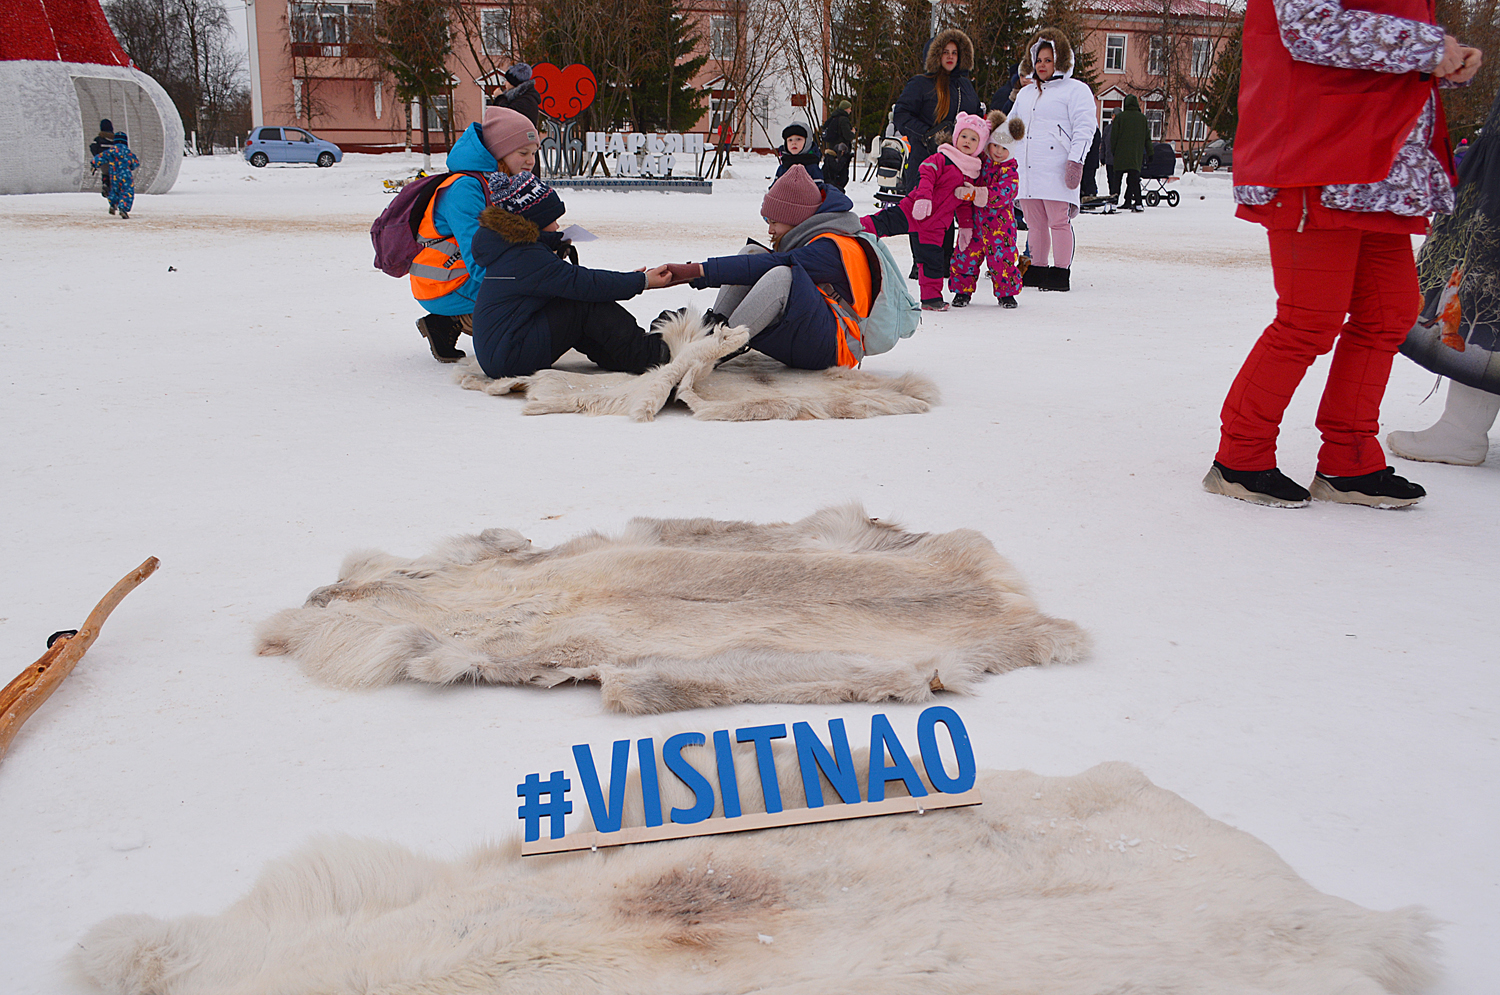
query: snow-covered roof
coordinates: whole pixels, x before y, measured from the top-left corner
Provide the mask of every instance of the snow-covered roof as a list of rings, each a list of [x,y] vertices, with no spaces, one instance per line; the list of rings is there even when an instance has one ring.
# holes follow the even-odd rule
[[[1230,16],[1236,12],[1230,5],[1200,0],[1086,0],[1082,10],[1095,14],[1113,14],[1137,16],[1161,16],[1166,13],[1171,16],[1219,19]]]

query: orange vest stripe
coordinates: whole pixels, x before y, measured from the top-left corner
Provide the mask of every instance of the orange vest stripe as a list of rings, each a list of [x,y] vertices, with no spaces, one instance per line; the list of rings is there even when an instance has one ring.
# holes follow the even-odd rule
[[[819,286],[819,290],[832,311],[841,334],[837,335],[837,365],[849,368],[857,366],[865,354],[859,320],[868,316],[873,305],[873,285],[869,260],[858,239],[851,236],[832,233],[824,233],[814,237],[813,241],[823,238],[832,239],[838,247],[854,301],[845,303]]]
[[[434,214],[438,199],[443,190],[465,174],[455,174],[442,182],[434,193],[421,218],[418,229],[421,247],[409,268],[413,297],[418,300],[430,300],[444,296],[460,288],[468,279],[469,275],[456,239],[451,236],[441,236],[435,225]]]

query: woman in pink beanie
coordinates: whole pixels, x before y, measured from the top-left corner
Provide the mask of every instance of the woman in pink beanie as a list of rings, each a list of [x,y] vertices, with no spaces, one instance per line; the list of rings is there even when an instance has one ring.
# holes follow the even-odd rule
[[[946,232],[951,226],[960,204],[971,203],[984,206],[987,188],[974,185],[983,166],[979,154],[987,142],[992,128],[984,117],[960,112],[955,120],[953,142],[940,145],[938,152],[921,163],[917,186],[897,204],[861,219],[865,230],[882,237],[911,232],[917,235],[916,261],[920,266],[919,284],[923,310],[947,310],[949,306],[942,296],[943,281],[949,275],[943,245]]]
[[[857,363],[842,338],[834,312],[818,287],[830,287],[845,303],[855,298],[842,253],[834,239],[818,237],[827,234],[853,236],[862,229],[852,203],[839,189],[819,186],[801,165],[795,165],[775,181],[763,199],[761,212],[771,238],[773,251],[752,242],[737,255],[712,258],[700,264],[675,265],[672,269],[696,288],[721,287],[713,309],[705,315],[705,324],[723,323],[751,328],[752,338],[748,346],[794,368],[821,369]]]

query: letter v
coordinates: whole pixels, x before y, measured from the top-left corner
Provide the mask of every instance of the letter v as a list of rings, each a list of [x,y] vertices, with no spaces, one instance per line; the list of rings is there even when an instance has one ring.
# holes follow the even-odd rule
[[[612,752],[609,793],[609,807],[605,805],[598,775],[590,747],[586,744],[574,745],[573,750],[579,774],[586,796],[591,818],[597,831],[603,833],[617,832],[620,828],[623,816],[624,798],[628,769],[630,740],[614,741]]]

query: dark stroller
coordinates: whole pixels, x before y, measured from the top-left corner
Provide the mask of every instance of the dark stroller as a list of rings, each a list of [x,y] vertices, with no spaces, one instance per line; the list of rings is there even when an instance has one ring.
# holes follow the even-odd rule
[[[1167,183],[1176,182],[1176,154],[1170,143],[1158,142],[1153,144],[1150,156],[1144,164],[1141,174],[1144,204],[1149,207],[1158,206],[1164,198],[1170,207],[1179,206],[1180,194],[1175,190],[1167,190]]]
[[[899,202],[902,198],[901,180],[909,150],[907,140],[903,137],[888,137],[881,141],[879,154],[875,169],[878,188],[875,198],[880,205],[887,206]]]

